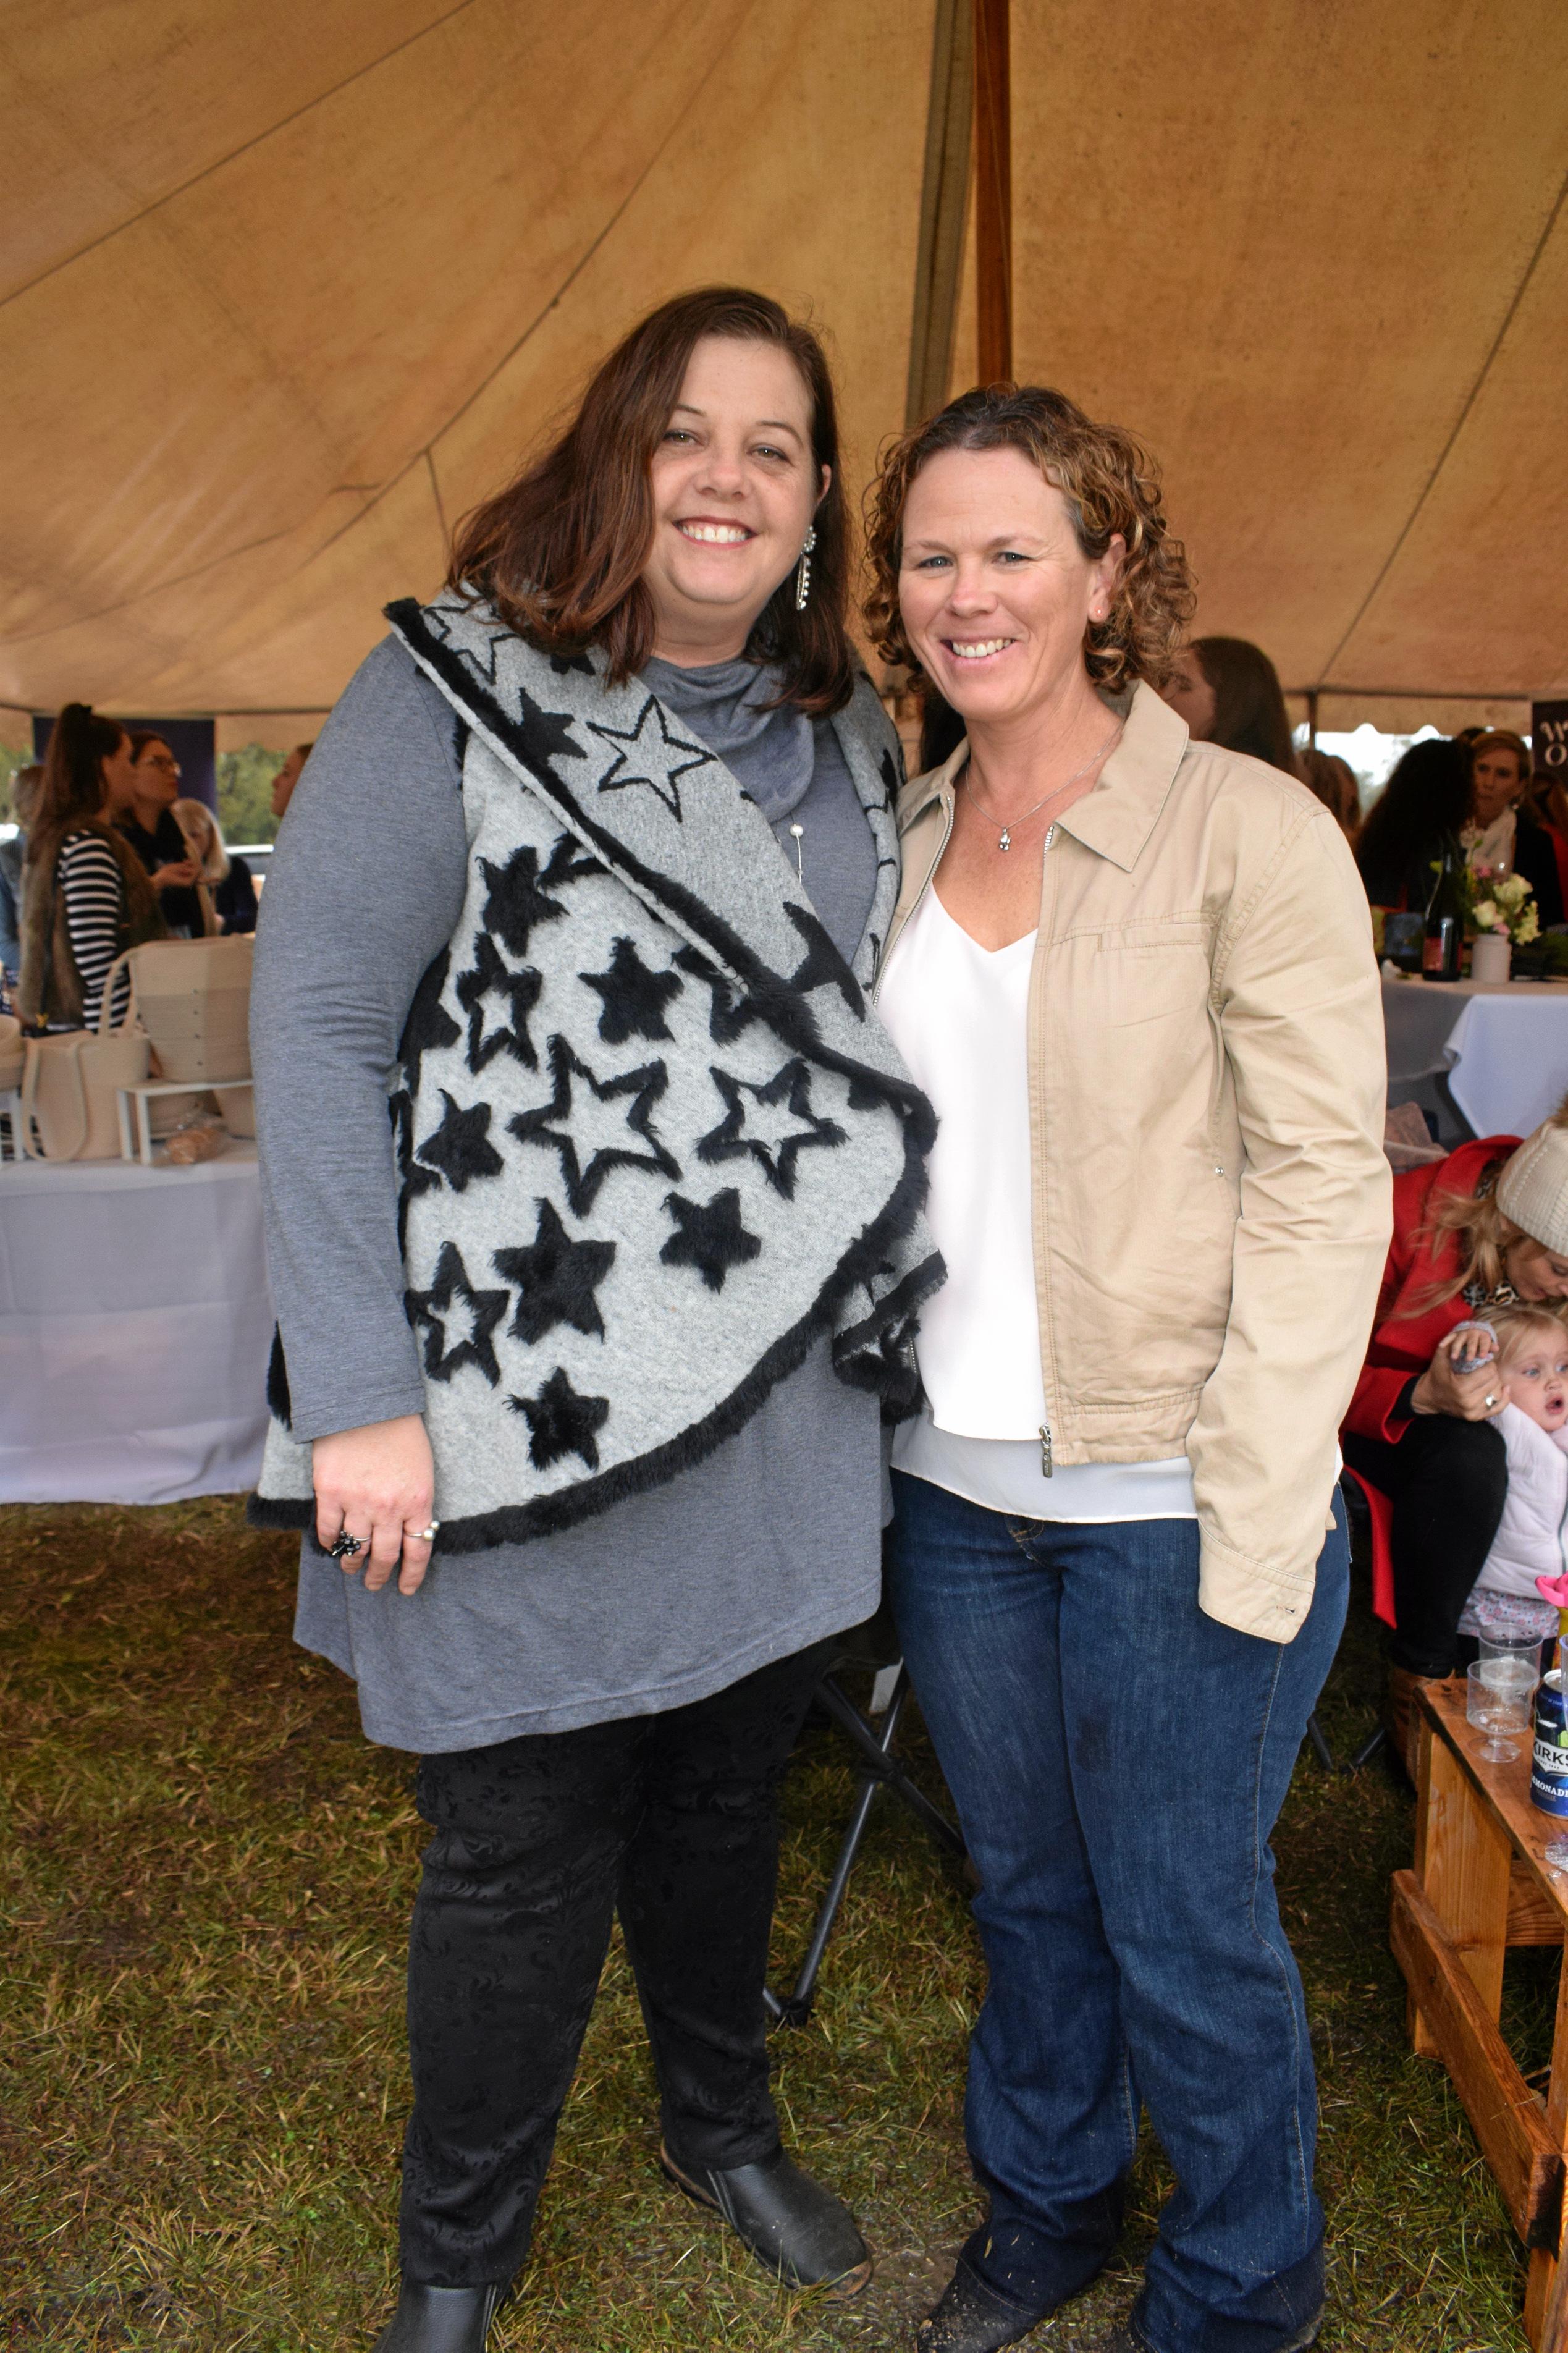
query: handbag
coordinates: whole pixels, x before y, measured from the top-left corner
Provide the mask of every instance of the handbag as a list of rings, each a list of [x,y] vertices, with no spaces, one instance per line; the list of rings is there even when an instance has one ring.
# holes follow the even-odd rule
[[[117,1159],[121,1151],[116,1090],[147,1080],[151,1052],[146,1036],[128,1026],[109,1032],[75,1031],[27,1038],[22,1080],[21,1131],[24,1149],[30,1157],[54,1160]]]

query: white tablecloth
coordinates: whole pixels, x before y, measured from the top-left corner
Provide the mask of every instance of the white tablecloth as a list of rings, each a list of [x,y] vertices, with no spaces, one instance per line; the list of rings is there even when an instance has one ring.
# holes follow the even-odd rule
[[[255,1145],[233,1143],[222,1158],[189,1168],[98,1163],[0,1165],[0,1501],[101,1501],[158,1503],[254,1486],[266,1420],[263,1388],[274,1315],[265,1270]]]
[[[1553,1110],[1568,1090],[1568,983],[1440,984],[1384,977],[1383,995],[1388,1053],[1390,1103],[1412,1100],[1444,1110],[1430,1082],[1446,1078],[1447,1093],[1474,1134],[1526,1134]]]

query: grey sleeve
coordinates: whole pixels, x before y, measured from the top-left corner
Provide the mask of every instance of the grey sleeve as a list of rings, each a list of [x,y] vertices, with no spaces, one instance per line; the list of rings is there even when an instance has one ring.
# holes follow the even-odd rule
[[[467,853],[455,714],[395,640],[386,639],[366,659],[327,722],[289,805],[261,896],[252,994],[251,1042],[267,1250],[297,1436],[309,1439],[423,1409],[424,1392],[416,1345],[403,1308],[404,1277],[396,1234],[396,1178],[386,1089],[408,1009],[422,975],[449,940],[462,907]]]

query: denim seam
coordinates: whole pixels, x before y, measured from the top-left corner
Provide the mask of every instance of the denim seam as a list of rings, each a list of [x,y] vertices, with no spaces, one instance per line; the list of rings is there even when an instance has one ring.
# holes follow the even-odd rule
[[[1254,1797],[1254,1870],[1248,1905],[1248,1925],[1257,1942],[1264,1947],[1280,1978],[1291,2027],[1296,2085],[1300,2084],[1300,2025],[1295,2003],[1290,2000],[1289,1976],[1275,1947],[1258,1927],[1256,1907],[1264,1841],[1260,1833],[1261,1786],[1267,1741],[1284,1659],[1284,1646],[1277,1647],[1276,1664],[1264,1710],[1255,1772]],[[1298,2181],[1304,2253],[1311,2201],[1309,2170],[1302,2137],[1299,2089],[1293,2095],[1294,2134],[1298,2162]]]

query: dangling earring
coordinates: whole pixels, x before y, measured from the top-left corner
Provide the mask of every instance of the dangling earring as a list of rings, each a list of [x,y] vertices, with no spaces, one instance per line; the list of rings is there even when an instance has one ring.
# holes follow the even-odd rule
[[[811,554],[816,543],[816,534],[814,524],[808,527],[797,569],[795,608],[797,612],[805,611],[809,595],[811,577]]]

